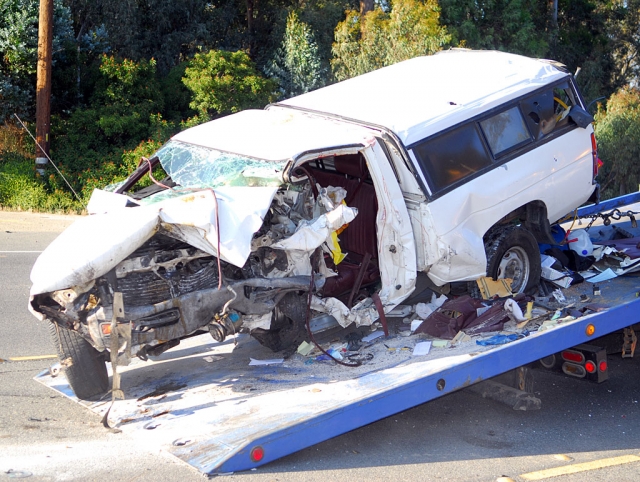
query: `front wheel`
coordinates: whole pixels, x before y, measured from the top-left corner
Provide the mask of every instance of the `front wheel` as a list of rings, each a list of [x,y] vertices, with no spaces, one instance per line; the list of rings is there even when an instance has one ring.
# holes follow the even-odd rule
[[[76,396],[83,400],[92,400],[100,397],[108,391],[109,381],[104,355],[97,350],[78,333],[51,322],[50,327],[51,336],[59,357],[61,364],[64,368],[66,377]]]
[[[487,259],[487,276],[496,279],[512,278],[511,289],[513,293],[532,293],[540,283],[541,269],[540,253],[537,242],[533,235],[527,230],[520,226],[498,226],[490,231],[486,237],[485,248]]]

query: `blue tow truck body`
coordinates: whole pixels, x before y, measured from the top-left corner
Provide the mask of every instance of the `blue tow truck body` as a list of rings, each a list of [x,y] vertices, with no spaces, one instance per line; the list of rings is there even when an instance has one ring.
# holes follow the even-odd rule
[[[256,342],[244,334],[217,344],[207,334],[192,338],[178,348],[146,362],[139,361],[121,370],[125,400],[116,400],[109,415],[112,424],[139,437],[146,444],[159,446],[206,474],[227,473],[251,469],[344,433],[583,343],[587,343],[640,322],[640,284],[635,273],[599,283],[601,294],[597,300],[606,310],[561,323],[544,331],[540,330],[501,346],[481,346],[474,343],[446,348],[433,348],[426,357],[412,357],[410,347],[419,337],[393,336],[372,341],[373,359],[357,368],[342,367],[331,362],[314,362],[297,355],[281,363],[249,365],[251,357],[266,359],[270,353],[256,351]],[[112,401],[88,402],[76,400],[63,375],[44,372],[36,379],[103,415]],[[578,215],[586,216],[640,202],[640,194],[634,194],[580,209]],[[592,295],[592,285],[585,282],[570,288],[571,296]]]

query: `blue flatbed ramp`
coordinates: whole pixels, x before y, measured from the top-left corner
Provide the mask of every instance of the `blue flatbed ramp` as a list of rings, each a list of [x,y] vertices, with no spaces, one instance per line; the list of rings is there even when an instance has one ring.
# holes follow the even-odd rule
[[[250,358],[269,359],[273,354],[246,335],[239,335],[220,344],[203,335],[186,340],[176,348],[147,362],[137,360],[120,369],[125,400],[116,400],[109,417],[112,425],[137,437],[148,447],[160,447],[206,474],[225,473],[251,469],[315,444],[573,346],[640,322],[639,279],[635,273],[599,284],[602,294],[596,301],[609,306],[607,310],[562,323],[501,346],[479,346],[473,340],[454,347],[432,348],[427,356],[411,356],[414,344],[425,340],[424,335],[401,336],[392,334],[389,338],[379,338],[363,351],[374,356],[358,368],[343,367],[331,362],[312,362],[297,354],[280,364],[249,366]],[[77,401],[62,374],[55,377],[44,371],[37,380]],[[100,415],[112,404],[109,400],[102,402],[79,402]],[[564,291],[571,298],[593,289],[588,282]],[[587,325],[594,325],[594,335],[587,335]]]

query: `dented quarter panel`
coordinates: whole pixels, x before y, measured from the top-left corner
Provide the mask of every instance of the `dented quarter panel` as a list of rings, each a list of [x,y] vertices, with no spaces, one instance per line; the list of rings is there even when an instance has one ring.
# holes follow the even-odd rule
[[[549,221],[553,222],[588,199],[594,188],[591,178],[591,151],[584,148],[591,145],[589,138],[592,131],[590,125],[588,129],[576,129],[506,163],[478,177],[430,202],[429,207],[435,236],[439,245],[433,257],[437,259],[428,272],[430,278],[439,286],[451,281],[473,280],[486,273],[486,257],[482,237],[493,225],[518,208],[534,201],[541,201],[547,206]],[[573,191],[569,197],[560,186],[572,186]],[[441,244],[450,248],[443,258],[441,251]],[[433,244],[427,244],[428,249],[433,249]]]

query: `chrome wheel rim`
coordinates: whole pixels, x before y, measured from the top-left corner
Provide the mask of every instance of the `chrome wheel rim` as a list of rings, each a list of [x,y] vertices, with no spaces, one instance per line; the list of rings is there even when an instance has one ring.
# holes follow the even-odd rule
[[[529,259],[523,247],[515,246],[506,251],[501,259],[498,267],[497,278],[499,279],[512,278],[511,289],[513,293],[519,293],[525,290],[530,274],[530,266]]]

